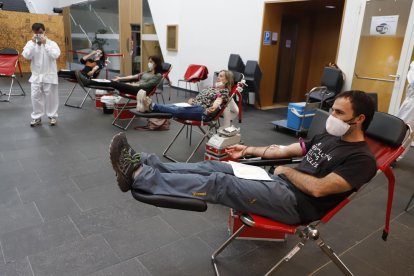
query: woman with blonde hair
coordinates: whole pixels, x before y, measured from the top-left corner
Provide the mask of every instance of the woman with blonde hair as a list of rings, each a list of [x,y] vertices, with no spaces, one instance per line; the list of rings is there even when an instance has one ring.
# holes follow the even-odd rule
[[[233,72],[226,70],[221,70],[218,75],[217,80],[214,87],[210,87],[200,92],[195,98],[188,101],[188,105],[183,106],[174,104],[160,104],[152,103],[152,100],[146,96],[145,91],[139,91],[137,95],[137,110],[140,112],[167,113],[171,113],[175,117],[181,119],[198,120],[209,121],[214,118],[217,113],[227,104],[234,81]]]

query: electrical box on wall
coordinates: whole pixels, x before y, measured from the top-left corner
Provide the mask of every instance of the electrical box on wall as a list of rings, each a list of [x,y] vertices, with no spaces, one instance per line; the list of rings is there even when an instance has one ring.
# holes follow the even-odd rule
[[[271,40],[272,44],[276,44],[278,40],[278,33],[276,32],[272,32]]]

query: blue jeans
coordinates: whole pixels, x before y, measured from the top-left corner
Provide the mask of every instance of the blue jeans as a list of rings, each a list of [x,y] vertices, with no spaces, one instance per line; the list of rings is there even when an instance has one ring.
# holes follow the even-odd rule
[[[262,181],[242,179],[234,176],[232,167],[227,163],[215,161],[207,161],[195,163],[163,163],[155,154],[141,153],[141,159],[142,169],[139,174],[135,177],[132,189],[143,191],[150,194],[161,195],[168,195],[181,197],[198,198],[210,203],[221,204],[235,209],[239,211],[249,212],[268,217],[275,220],[290,224],[295,224],[300,222],[300,217],[296,209],[297,204],[295,195],[291,190],[285,180],[273,175],[272,176],[273,181]]]
[[[196,105],[187,107],[183,107],[177,106],[173,104],[154,104],[152,108],[152,112],[157,113],[169,113],[173,114],[174,117],[181,119],[210,121],[211,119],[210,117],[204,114],[205,110],[202,106]]]

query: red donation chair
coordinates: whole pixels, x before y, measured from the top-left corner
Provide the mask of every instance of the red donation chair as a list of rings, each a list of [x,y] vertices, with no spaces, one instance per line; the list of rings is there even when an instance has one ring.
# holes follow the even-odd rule
[[[10,102],[10,96],[26,96],[25,92],[15,74],[16,66],[18,66],[20,72],[20,76],[23,77],[19,61],[19,53],[17,50],[10,48],[5,48],[0,50],[0,78],[11,78],[11,82],[10,87],[8,93],[3,93],[0,89],[0,102]],[[15,79],[19,86],[23,93],[17,94],[12,94],[12,90]],[[2,96],[7,96],[7,99],[1,99]]]

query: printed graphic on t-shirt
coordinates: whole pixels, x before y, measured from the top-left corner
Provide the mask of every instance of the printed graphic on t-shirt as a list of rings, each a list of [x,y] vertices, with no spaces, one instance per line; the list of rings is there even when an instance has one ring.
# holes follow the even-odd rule
[[[329,161],[333,158],[332,157],[330,154],[324,153],[322,148],[321,145],[322,143],[320,142],[313,145],[306,155],[306,159],[309,164],[315,168],[319,168],[318,167],[322,160],[326,159],[325,160]]]

